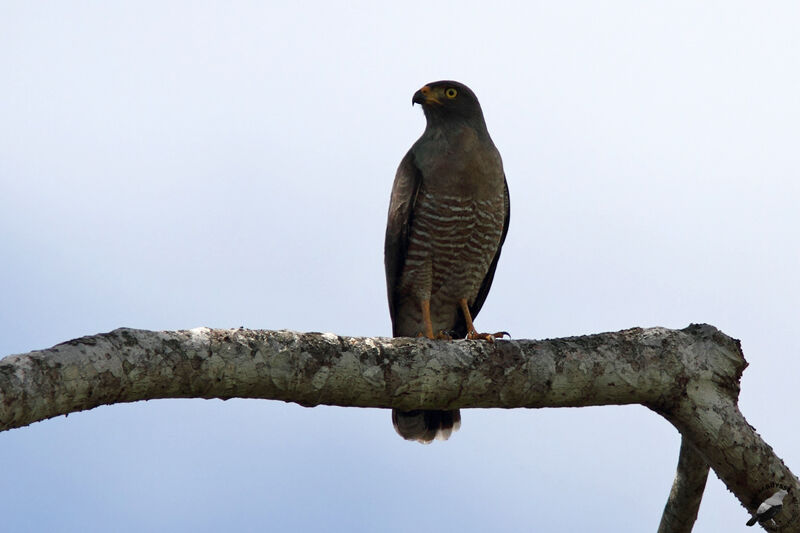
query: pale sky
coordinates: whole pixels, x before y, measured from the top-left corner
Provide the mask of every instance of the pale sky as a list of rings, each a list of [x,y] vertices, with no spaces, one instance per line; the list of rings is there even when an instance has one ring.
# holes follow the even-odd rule
[[[708,322],[741,341],[749,366],[743,376],[740,406],[747,419],[796,473],[800,473],[800,430],[797,423],[800,315],[800,179],[800,5],[794,2],[499,2],[352,3],[203,2],[3,2],[0,15],[0,356],[53,346],[62,341],[123,326],[159,330],[207,326],[322,331],[361,336],[390,335],[382,258],[386,211],[395,167],[425,126],[421,110],[410,106],[413,93],[430,80],[453,79],[469,84],[481,101],[489,130],[504,159],[512,202],[511,226],[493,287],[476,325],[484,331],[508,330],[515,338],[548,338],[650,326],[682,328],[694,322]],[[447,442],[424,446],[403,441],[393,431],[388,410],[322,407],[311,409],[270,401],[165,400],[98,408],[0,434],[0,527],[5,531],[454,531],[655,532],[672,483],[680,436],[666,421],[643,407],[463,411],[463,428]],[[712,472],[694,532],[746,532],[747,513]]]

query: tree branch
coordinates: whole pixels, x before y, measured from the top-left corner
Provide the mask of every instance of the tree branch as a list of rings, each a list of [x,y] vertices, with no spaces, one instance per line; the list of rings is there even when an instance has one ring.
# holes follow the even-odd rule
[[[258,398],[291,401],[307,406],[328,405],[414,409],[557,407],[640,403],[669,419],[700,457],[691,461],[708,464],[751,513],[778,485],[790,491],[775,521],[782,532],[800,532],[799,481],[744,419],[737,407],[740,377],[746,365],[739,343],[708,325],[694,325],[682,330],[651,328],[541,341],[524,340],[495,342],[341,337],[331,334],[252,330],[216,330],[202,328],[186,331],[159,332],[125,329],[70,341],[45,350],[0,359],[0,430],[24,426],[35,421],[107,404],[161,398]]]
[[[686,439],[682,438],[677,470],[675,480],[663,513],[658,533],[688,533],[692,531],[702,499],[709,471],[709,467],[702,457]]]

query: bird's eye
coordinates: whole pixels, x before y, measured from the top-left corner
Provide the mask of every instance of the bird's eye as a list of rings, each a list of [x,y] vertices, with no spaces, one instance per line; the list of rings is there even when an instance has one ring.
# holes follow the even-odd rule
[[[450,88],[446,89],[445,94],[447,98],[452,99],[456,97],[457,95],[457,90],[454,88]]]

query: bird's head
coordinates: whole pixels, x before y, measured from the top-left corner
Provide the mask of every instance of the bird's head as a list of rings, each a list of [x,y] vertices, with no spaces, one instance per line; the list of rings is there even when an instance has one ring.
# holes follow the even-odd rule
[[[412,99],[412,104],[420,104],[428,119],[438,119],[459,118],[467,120],[478,119],[483,123],[483,114],[477,98],[471,89],[461,83],[453,81],[438,81],[427,84],[415,93]]]

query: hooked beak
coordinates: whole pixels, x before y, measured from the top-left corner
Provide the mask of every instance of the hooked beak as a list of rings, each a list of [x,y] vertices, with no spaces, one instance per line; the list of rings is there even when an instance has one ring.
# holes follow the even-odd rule
[[[412,100],[412,106],[415,104],[425,105],[428,104],[441,104],[440,100],[436,97],[431,89],[428,85],[426,85],[414,93]]]

